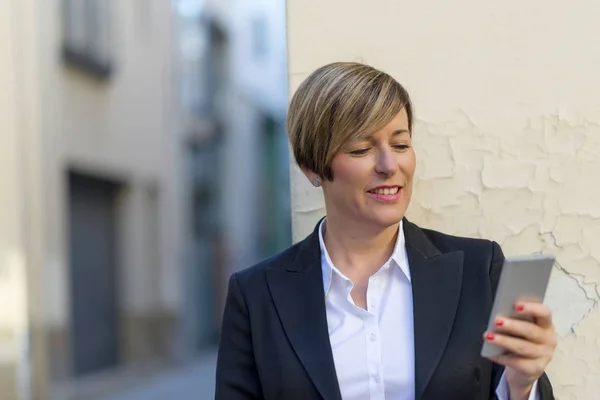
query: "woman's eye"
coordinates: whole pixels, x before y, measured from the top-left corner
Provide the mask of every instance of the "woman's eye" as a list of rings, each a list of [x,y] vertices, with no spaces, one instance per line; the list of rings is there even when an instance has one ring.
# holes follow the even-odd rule
[[[394,145],[393,147],[399,150],[405,150],[409,148],[410,148],[410,146],[406,144],[400,144],[398,145]]]
[[[371,148],[362,148],[364,149],[359,149],[351,151],[350,150],[350,154],[355,155],[363,155],[367,153],[370,149]]]

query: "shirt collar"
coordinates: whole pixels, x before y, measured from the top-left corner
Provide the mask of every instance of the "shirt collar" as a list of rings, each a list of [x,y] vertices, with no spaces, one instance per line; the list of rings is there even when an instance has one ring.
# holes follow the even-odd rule
[[[399,267],[410,283],[411,281],[411,277],[406,250],[404,233],[403,228],[403,220],[401,220],[399,224],[399,230],[393,252],[389,260],[384,265],[391,261],[392,263]],[[327,219],[324,217],[319,226],[319,241],[321,253],[321,257],[322,273],[324,289],[325,294],[327,294],[331,285],[332,275],[334,270],[341,274],[333,264],[324,243],[323,232],[323,225]]]

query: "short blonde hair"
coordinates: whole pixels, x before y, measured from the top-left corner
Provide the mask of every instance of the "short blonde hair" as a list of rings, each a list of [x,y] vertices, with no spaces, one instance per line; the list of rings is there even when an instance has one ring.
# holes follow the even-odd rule
[[[397,81],[387,74],[370,66],[353,62],[337,62],[321,67],[312,73],[301,84],[292,97],[287,116],[287,130],[296,161],[301,168],[309,170],[326,179],[333,180],[333,175],[330,166],[332,159],[348,142],[380,130],[389,123],[404,107],[407,113],[410,131],[412,132],[412,107],[408,93]]]

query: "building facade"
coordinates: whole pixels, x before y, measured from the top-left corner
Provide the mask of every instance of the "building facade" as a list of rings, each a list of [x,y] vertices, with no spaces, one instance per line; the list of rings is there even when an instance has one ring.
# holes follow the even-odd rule
[[[14,313],[20,317],[9,321],[18,328],[19,357],[14,381],[21,390],[10,390],[19,399],[82,398],[124,386],[124,377],[180,360],[188,351],[183,325],[183,268],[185,257],[184,223],[178,138],[173,133],[173,79],[171,31],[172,17],[169,2],[29,1],[2,2],[2,58],[9,61],[0,74],[0,78],[11,90],[2,91],[3,114],[0,147],[7,154],[1,188],[3,228],[0,263],[9,273]]]
[[[552,309],[560,345],[548,370],[558,399],[593,399],[600,393],[600,366],[598,334],[600,327],[600,255],[597,244],[600,238],[600,191],[595,183],[600,172],[600,105],[598,65],[600,57],[596,44],[600,29],[593,18],[600,10],[597,1],[582,1],[574,8],[562,3],[540,1],[489,3],[467,0],[459,3],[381,1],[376,4],[357,0],[287,0],[290,90],[293,91],[315,69],[332,61],[361,61],[385,70],[405,86],[412,97],[415,111],[414,144],[417,155],[416,181],[407,217],[422,226],[453,234],[497,240],[507,255],[522,255],[540,252],[556,254],[558,261],[545,299]],[[294,241],[305,237],[325,212],[321,192],[311,187],[296,166],[292,171],[292,198]]]

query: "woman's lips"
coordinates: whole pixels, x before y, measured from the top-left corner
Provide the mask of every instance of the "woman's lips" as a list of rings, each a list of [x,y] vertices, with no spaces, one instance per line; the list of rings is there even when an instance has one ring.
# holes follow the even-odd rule
[[[370,197],[380,201],[389,202],[397,201],[401,196],[401,187],[397,186],[393,187],[379,187],[371,190],[367,192]]]

